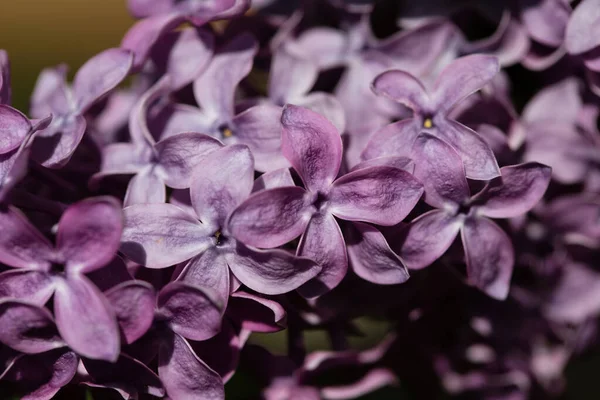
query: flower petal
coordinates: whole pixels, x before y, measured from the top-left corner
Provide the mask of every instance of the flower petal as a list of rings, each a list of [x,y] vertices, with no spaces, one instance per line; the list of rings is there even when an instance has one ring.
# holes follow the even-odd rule
[[[221,253],[215,249],[217,248],[211,247],[202,254],[191,259],[177,279],[195,286],[211,288],[219,297],[222,304],[227,304],[230,293],[230,271],[224,254]]]
[[[323,116],[334,125],[338,132],[345,132],[346,128],[346,113],[344,107],[337,97],[331,94],[322,92],[314,92],[305,96],[298,98],[290,102],[299,106],[307,108]]]
[[[235,209],[231,214],[227,222],[228,230],[235,238],[248,245],[265,248],[277,247],[286,243],[302,234],[311,216],[313,209],[307,199],[307,194],[305,190],[299,187],[284,187],[260,191],[252,195]]]
[[[461,226],[461,222],[456,218],[442,211],[433,210],[420,216],[410,223],[403,232],[404,239],[400,245],[396,249],[401,258],[409,269],[421,269],[428,266],[444,254],[456,237]]]
[[[20,211],[13,207],[9,207],[0,211],[0,223],[3,233],[0,237],[0,262],[12,267],[44,270],[50,266],[49,261],[54,251],[50,243],[27,219]]]
[[[329,201],[329,211],[337,217],[345,220],[356,221],[364,221],[382,225],[395,225],[405,218],[418,202],[424,191],[423,185],[409,173],[397,168],[386,166],[374,166],[356,170],[349,173],[336,180],[332,186]]]
[[[0,153],[6,153],[19,147],[22,142],[30,132],[32,127],[28,118],[23,114],[17,110],[7,105],[0,104]]]
[[[392,251],[384,237],[377,229],[367,224],[358,222],[354,222],[350,237],[347,241],[347,248],[351,266],[355,273],[362,278],[370,282],[387,285],[402,283],[409,279],[409,274],[404,263],[398,255]]]
[[[36,136],[32,146],[32,157],[39,163],[48,168],[61,168],[69,161],[80,143],[86,130],[86,121],[84,117],[80,115],[72,115],[62,122],[56,119],[50,127],[42,131]]]
[[[580,54],[590,50],[600,45],[599,39],[600,33],[599,27],[600,21],[600,3],[596,0],[584,0],[575,8],[568,21],[565,34],[565,45],[568,52],[574,55]]]
[[[531,162],[528,163],[505,167],[501,168],[501,178],[490,182],[486,186],[482,191],[481,194],[474,197],[476,204],[480,201],[482,205],[478,207],[478,212],[491,218],[512,218],[523,214],[532,209],[542,198],[550,182],[552,174],[551,168],[542,164]]]
[[[121,354],[115,364],[100,360],[83,359],[82,362],[92,381],[88,382],[82,382],[85,386],[115,389],[122,394],[128,395],[132,398],[137,398],[139,393],[150,394],[157,397],[164,397],[165,391],[159,378],[154,372],[141,362],[125,354]]]
[[[283,294],[296,289],[303,284],[314,277],[321,271],[321,267],[311,260],[306,258],[298,258],[283,250],[264,250],[252,249],[237,241],[235,252],[229,255],[228,262],[229,267],[240,282],[256,292],[271,295]]]
[[[161,177],[158,176],[156,168],[154,165],[149,165],[144,168],[131,179],[128,185],[124,200],[124,206],[127,207],[138,204],[148,204],[153,203],[158,204],[166,202],[166,191],[165,184]]]
[[[176,281],[170,283],[161,290],[158,296],[157,304],[160,312],[168,318],[169,324],[172,329],[175,333],[192,340],[205,340],[214,336],[220,331],[223,306],[216,293],[211,288],[204,288],[180,281]]]
[[[0,273],[0,297],[7,297],[25,300],[40,305],[44,305],[50,298],[54,292],[55,288],[54,284],[54,280],[51,275],[46,272],[37,271],[28,269],[19,269],[17,270],[11,270]]]
[[[41,353],[46,351],[65,346],[64,342],[58,333],[54,321],[50,312],[46,309],[36,305],[23,301],[7,299],[0,301],[0,342],[18,351],[29,354]]]
[[[11,104],[11,93],[10,70],[10,65],[7,52],[4,50],[0,50],[0,104]]]
[[[437,110],[444,112],[450,111],[452,107],[471,94],[477,91],[487,84],[499,72],[500,66],[497,58],[488,55],[475,54],[458,58],[442,70],[435,83],[434,96]]]
[[[77,72],[74,78],[73,85],[73,94],[79,111],[82,112],[86,110],[101,97],[121,83],[128,74],[132,66],[133,60],[133,54],[128,50],[116,48],[104,50],[104,51],[96,55],[86,62]]]
[[[107,291],[105,295],[116,315],[117,321],[124,335],[126,344],[131,344],[145,334],[150,327],[154,319],[154,313],[156,302],[156,295],[152,286],[147,282],[131,280],[120,284]]]
[[[281,187],[291,186],[295,186],[294,182],[290,173],[289,168],[280,168],[263,174],[258,178],[254,182],[252,193],[257,192],[261,190],[270,189]]]
[[[158,64],[160,71],[166,71],[170,79],[171,86],[173,90],[178,90],[190,83],[200,75],[207,67],[212,57],[214,42],[214,36],[208,30],[202,29],[195,29],[190,27],[177,31],[173,31],[162,37],[158,44],[153,49],[153,61]]]
[[[510,239],[503,230],[498,227],[495,223],[485,218],[467,218],[461,231],[461,235],[466,257],[468,281],[492,297],[503,301],[507,296],[514,263],[514,250]]]
[[[283,125],[281,149],[284,155],[299,174],[308,190],[313,191],[324,190],[333,182],[339,171],[342,157],[342,143],[340,135],[332,124],[324,117],[308,109],[291,105],[285,105],[281,120]]]
[[[58,224],[57,249],[65,263],[65,268],[71,273],[87,273],[104,266],[112,260],[118,250],[123,226],[123,215],[119,202],[111,197],[105,196],[87,199],[79,202],[69,207],[62,216]]]
[[[150,17],[139,21],[128,30],[121,43],[121,48],[129,50],[134,54],[133,70],[138,70],[142,68],[149,54],[152,47],[161,36],[166,32],[174,28],[186,18],[179,13],[175,12]]]
[[[198,164],[210,153],[222,147],[222,143],[216,139],[201,133],[182,133],[167,138],[160,141],[154,146],[158,154],[159,164],[165,174],[165,183],[172,188],[182,189],[189,188],[193,169]]]
[[[206,155],[195,167],[191,180],[190,194],[193,207],[201,221],[218,229],[223,227],[227,217],[233,209],[250,195],[252,189],[254,174],[254,159],[248,147],[243,145],[230,145]]]
[[[373,91],[377,94],[388,98],[405,105],[415,111],[419,112],[428,110],[430,101],[429,97],[425,88],[419,80],[408,72],[399,70],[391,70],[382,73],[375,78],[372,84]]]
[[[8,372],[10,378],[14,377],[14,380],[21,383],[23,391],[21,400],[49,400],[55,398],[56,393],[70,382],[76,374],[79,361],[79,357],[73,352],[65,348],[50,351],[45,353],[32,355],[24,355],[18,358],[10,368]]]
[[[250,148],[255,159],[255,168],[259,171],[269,171],[275,169],[289,166],[288,162],[282,154],[281,149],[281,133],[282,129],[281,120],[282,111],[281,107],[275,106],[268,104],[261,104],[250,108],[235,116],[232,122],[235,131],[234,134],[240,143],[246,144]]]
[[[521,13],[520,17],[531,39],[550,47],[558,47],[562,45],[565,39],[565,30],[571,14],[571,8],[567,2],[548,0],[538,0],[536,1],[524,1],[521,7]],[[588,31],[588,35],[592,33]]]
[[[416,125],[416,121],[412,118],[408,118],[385,126],[374,132],[362,153],[361,158],[364,160],[369,160],[375,158],[390,156],[410,156],[412,147],[419,132],[419,130]]]
[[[198,398],[213,399],[225,399],[223,382],[220,376],[195,355],[188,342],[183,338],[176,334],[174,334],[171,343],[162,345],[159,352],[159,359],[158,372],[161,380],[166,388],[168,396],[173,399],[194,399]]]
[[[257,296],[253,294],[240,291],[233,293],[230,299],[227,311],[227,316],[240,324],[241,328],[253,332],[264,332],[266,333],[279,331],[285,328],[285,324],[287,315],[285,310],[280,304],[275,301]]]
[[[118,324],[114,314],[106,298],[85,276],[73,275],[57,282],[57,286],[54,296],[54,312],[59,332],[69,347],[82,356],[93,359],[100,359],[113,362],[117,360],[120,352],[120,341]]]
[[[318,70],[316,64],[293,53],[286,50],[284,45],[275,51],[272,58],[268,87],[269,98],[276,104],[282,105],[298,98],[309,92],[316,80],[318,75]]]
[[[202,252],[212,244],[209,231],[197,219],[178,207],[170,204],[144,204],[127,207],[123,210],[124,216],[124,228],[121,240],[121,251],[130,259],[149,268],[165,268],[187,260]]]
[[[465,176],[463,164],[457,152],[449,145],[440,139],[427,133],[421,133],[417,138],[413,147],[413,152],[416,163],[414,176],[423,183],[425,191],[425,201],[430,205],[437,208],[453,207],[466,201],[470,197],[469,188]]]
[[[576,123],[579,113],[583,106],[580,94],[580,82],[575,78],[567,78],[555,84],[547,86],[538,92],[527,104],[522,113],[522,120],[532,123],[549,119],[559,121],[566,124]]]
[[[209,114],[231,117],[234,115],[234,97],[235,91],[240,82],[251,70],[254,57],[258,50],[258,43],[251,34],[243,33],[233,38],[215,54],[208,67],[194,83],[194,93],[197,103]]]
[[[321,272],[316,277],[299,288],[299,293],[306,297],[313,297],[322,295],[337,286],[345,276],[348,268],[348,261],[346,251],[346,246],[339,226],[333,215],[326,213],[317,213],[311,219],[302,237],[298,246],[297,255],[301,257],[305,257],[316,261],[322,268]]]
[[[484,139],[471,129],[453,120],[445,120],[438,125],[439,137],[451,145],[460,156],[464,165],[466,177],[476,180],[490,180],[500,175],[499,167],[493,151]]]

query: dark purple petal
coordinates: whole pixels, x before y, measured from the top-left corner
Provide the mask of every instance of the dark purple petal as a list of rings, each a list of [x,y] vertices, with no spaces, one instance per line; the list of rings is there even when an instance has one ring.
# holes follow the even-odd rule
[[[61,335],[70,348],[85,357],[93,359],[100,359],[113,362],[117,360],[120,350],[119,330],[117,321],[108,301],[104,296],[86,277],[73,275],[57,282],[54,297],[54,307],[56,322]]]
[[[212,338],[201,342],[194,342],[190,343],[195,354],[202,360],[212,369],[221,376],[223,383],[227,383],[230,378],[234,375],[239,364],[240,352],[244,344],[244,338],[240,337],[238,330],[229,320],[225,319],[220,333]]]
[[[461,235],[466,257],[468,281],[494,298],[501,300],[507,298],[514,262],[514,253],[511,241],[504,231],[493,222],[485,218],[467,218],[461,231]]]
[[[317,213],[311,218],[298,246],[297,255],[301,257],[305,257],[315,261],[322,267],[321,271],[315,278],[299,288],[299,292],[306,297],[313,297],[321,295],[327,292],[337,286],[345,276],[348,268],[348,261],[346,251],[346,245],[339,226],[333,215],[326,213]]]
[[[362,153],[361,158],[364,160],[388,156],[410,156],[413,144],[419,132],[415,119],[409,118],[388,125],[376,131],[371,137],[366,147]]]
[[[23,114],[17,110],[7,105],[0,104],[0,153],[6,153],[19,147],[23,141],[30,132],[32,127],[28,118]]]
[[[3,233],[0,237],[0,262],[16,268],[26,268],[31,269],[44,270],[50,267],[50,260],[54,252],[51,244],[26,218],[23,214],[15,208],[9,207],[0,211],[0,226],[2,226]]]
[[[403,170],[412,174],[414,171],[414,164],[413,160],[407,157],[401,156],[384,156],[366,160],[361,162],[353,167],[351,171],[376,166],[385,166],[397,168]]]
[[[462,224],[459,219],[443,211],[433,210],[418,217],[408,226],[404,232],[405,237],[397,252],[406,265],[410,269],[420,269],[426,267],[443,255],[450,246],[456,237]]]
[[[121,354],[115,364],[100,360],[83,359],[82,362],[92,381],[82,382],[86,386],[102,388],[110,388],[116,390],[125,398],[136,398],[140,392],[150,394],[157,397],[162,397],[166,394],[159,377],[150,369],[141,362],[125,354]]]
[[[370,222],[381,225],[395,225],[404,219],[416,205],[423,193],[423,185],[409,173],[397,168],[385,166],[374,166],[356,170],[345,175],[335,181],[331,189],[329,201],[329,211],[337,217],[345,220]]]
[[[209,66],[194,83],[194,92],[197,102],[206,113],[217,116],[226,117],[234,117],[234,97],[236,88],[241,81],[251,71],[253,58],[258,50],[258,43],[250,34],[244,33],[234,38],[224,46],[214,56]]]
[[[80,115],[73,115],[62,121],[57,120],[49,128],[42,131],[36,136],[32,146],[32,155],[33,159],[48,168],[61,168],[69,161],[80,143],[86,130],[86,121],[84,117]]]
[[[158,302],[159,312],[167,318],[170,326],[175,333],[192,340],[205,340],[215,335],[220,331],[223,306],[215,291],[209,288],[203,288],[180,281],[176,281],[169,284],[162,289],[158,296]]]
[[[326,190],[334,180],[339,171],[342,157],[342,141],[339,133],[333,125],[322,116],[305,108],[289,105],[285,105],[281,120],[283,127],[281,143],[282,152],[299,174],[309,191]]]
[[[286,293],[296,289],[319,273],[322,269],[313,261],[306,258],[298,258],[283,250],[264,250],[252,249],[239,242],[236,245],[236,251],[228,256],[227,260],[230,268],[239,281],[251,289],[263,294],[274,295]]]
[[[306,191],[299,187],[283,187],[261,191],[252,195],[235,209],[231,214],[227,224],[228,230],[235,238],[248,245],[266,248],[277,247],[286,243],[301,235],[310,219],[314,209],[310,204]]]
[[[149,268],[165,268],[187,260],[202,252],[212,244],[211,233],[195,218],[187,212],[171,204],[145,204],[127,207],[123,210],[124,216],[124,228],[121,240],[121,251],[129,258],[136,262]]]
[[[74,353],[65,348],[50,351],[42,354],[30,355],[23,355],[18,358],[7,372],[9,379],[14,380],[22,384],[24,391],[22,400],[51,400],[59,390],[70,382],[76,374],[79,361],[79,357]]]
[[[426,90],[420,81],[408,72],[399,70],[391,70],[383,73],[376,77],[372,84],[373,89],[377,94],[385,96],[395,101],[405,105],[413,110],[420,112],[425,111],[429,108],[430,100]]]
[[[492,80],[492,79],[499,71],[500,66],[496,57],[478,54],[462,57],[457,59],[447,66],[440,74],[435,83],[434,96],[437,108],[447,112],[456,104],[466,97],[480,89]]]
[[[156,302],[156,295],[152,286],[146,282],[140,281],[128,281],[115,286],[105,293],[105,295],[114,311],[118,322],[127,344],[131,344],[147,332],[153,321]]]
[[[158,373],[167,391],[169,397],[175,399],[192,399],[196,398],[215,399],[223,399],[225,395],[223,383],[220,376],[195,355],[188,342],[183,338],[175,334],[171,342],[160,347]]]
[[[5,299],[0,302],[0,342],[18,351],[29,354],[33,354],[45,352],[57,348],[65,346],[65,343],[58,334],[54,321],[50,312],[46,309],[36,305],[22,301]]]
[[[423,183],[425,190],[425,201],[432,206],[438,208],[455,207],[467,200],[470,196],[469,188],[465,176],[463,164],[457,152],[445,142],[427,133],[421,133],[416,140],[413,148],[413,152],[416,163],[414,176]]]
[[[241,328],[253,332],[262,332],[266,333],[279,331],[285,328],[286,316],[286,311],[280,304],[272,300],[266,299],[246,292],[238,291],[231,296],[227,310],[227,316],[240,324]]]
[[[206,155],[195,167],[191,180],[190,194],[193,207],[202,222],[216,228],[222,228],[228,215],[233,209],[250,195],[253,186],[254,170],[254,159],[248,147],[243,145],[230,145]]]
[[[466,177],[476,180],[490,180],[500,175],[499,167],[494,154],[492,150],[485,140],[474,131],[467,127],[455,121],[446,119],[440,122],[438,127],[439,137],[451,145],[460,156],[464,165]]]
[[[350,237],[347,241],[347,248],[351,266],[356,274],[367,281],[379,284],[396,284],[405,282],[409,278],[409,274],[403,262],[397,254],[392,251],[384,237],[377,229],[367,224],[354,222]]]
[[[550,182],[552,174],[552,169],[542,164],[532,162],[523,164],[501,168],[501,178],[497,181],[490,182],[483,190],[481,194],[474,197],[475,204],[482,203],[482,205],[477,207],[480,213],[492,218],[512,218],[523,214],[532,209],[542,198]]]
[[[107,196],[87,199],[79,202],[68,208],[59,221],[57,239],[57,250],[65,264],[65,268],[71,273],[87,273],[104,266],[112,260],[119,247],[123,225],[123,216],[120,204],[113,198]]]
[[[221,253],[215,248],[211,247],[202,254],[191,259],[177,279],[192,285],[210,288],[215,291],[222,303],[226,304],[230,294],[230,288],[231,284],[230,271],[226,259],[226,255]]]
[[[113,48],[104,51],[91,58],[76,73],[73,83],[73,96],[78,108],[82,112],[86,110],[101,97],[114,88],[127,76],[132,66],[133,60],[133,54],[128,50]]]
[[[159,141],[155,146],[158,156],[160,167],[164,173],[164,182],[169,186],[173,188],[182,189],[189,188],[192,172],[195,166],[199,164],[210,153],[222,147],[221,142],[207,135],[199,133],[181,133]]]

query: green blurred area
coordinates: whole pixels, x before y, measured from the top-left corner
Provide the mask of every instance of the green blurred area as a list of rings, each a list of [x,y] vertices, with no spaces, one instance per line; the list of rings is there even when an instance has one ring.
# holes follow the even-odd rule
[[[8,51],[12,70],[13,105],[24,112],[28,110],[29,98],[39,73],[43,68],[63,63],[69,64],[71,76],[87,59],[104,49],[118,46],[123,35],[133,22],[127,11],[125,0],[0,0],[0,47]]]

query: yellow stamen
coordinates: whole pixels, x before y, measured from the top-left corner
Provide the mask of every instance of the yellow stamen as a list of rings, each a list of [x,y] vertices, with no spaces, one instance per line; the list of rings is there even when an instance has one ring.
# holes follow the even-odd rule
[[[223,137],[228,138],[234,135],[233,134],[233,133],[231,129],[227,128],[226,127],[223,131]]]
[[[214,235],[217,240],[219,239],[222,233],[220,231],[216,231]]]
[[[426,129],[432,128],[433,124],[432,120],[430,118],[426,118],[423,123],[424,128],[428,128]]]

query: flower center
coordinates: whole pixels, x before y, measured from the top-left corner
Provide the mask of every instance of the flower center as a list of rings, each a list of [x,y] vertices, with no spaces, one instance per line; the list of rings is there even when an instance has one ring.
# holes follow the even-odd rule
[[[229,239],[219,230],[217,230],[213,235],[216,240],[216,246],[218,247],[222,247],[227,243]]]
[[[433,121],[431,116],[428,116],[424,118],[423,123],[423,127],[427,129],[429,129],[433,127]]]
[[[316,210],[321,210],[326,204],[328,200],[328,199],[327,195],[321,192],[317,192],[316,196],[313,202],[313,205],[318,209]]]
[[[50,270],[50,274],[55,275],[64,275],[65,271],[65,267],[63,263],[57,263],[53,262],[51,265]]]
[[[223,138],[228,138],[233,136],[233,130],[226,124],[222,124],[218,129]]]

